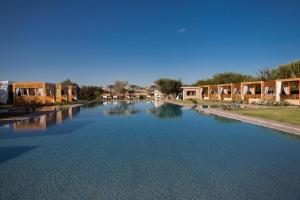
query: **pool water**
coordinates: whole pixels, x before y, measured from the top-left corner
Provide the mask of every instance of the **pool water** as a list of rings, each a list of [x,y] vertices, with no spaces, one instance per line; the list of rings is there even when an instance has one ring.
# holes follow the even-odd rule
[[[216,199],[241,200],[245,199],[300,200],[300,138],[282,132],[216,116],[202,114],[192,109],[186,109],[170,104],[159,105],[151,103],[108,103],[65,109],[29,120],[11,124],[0,127],[0,199],[6,200],[11,199],[65,199],[129,199],[203,199],[207,200]]]

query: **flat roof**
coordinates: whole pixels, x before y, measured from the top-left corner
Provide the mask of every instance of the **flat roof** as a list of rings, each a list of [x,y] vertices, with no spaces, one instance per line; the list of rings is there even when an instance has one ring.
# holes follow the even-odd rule
[[[300,81],[300,77],[298,78],[292,78],[280,79],[276,79],[276,81]]]
[[[219,85],[201,85],[198,87],[217,87]]]
[[[251,81],[249,82],[240,82],[243,84],[260,84],[264,81]]]
[[[226,83],[224,84],[218,84],[218,86],[230,86],[235,83]]]
[[[184,86],[180,88],[184,89],[198,89],[200,87],[194,86]]]

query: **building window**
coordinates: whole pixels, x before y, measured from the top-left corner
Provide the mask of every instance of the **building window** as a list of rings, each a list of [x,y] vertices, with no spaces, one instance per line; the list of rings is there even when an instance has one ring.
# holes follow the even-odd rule
[[[187,96],[195,96],[196,95],[196,91],[187,91]]]

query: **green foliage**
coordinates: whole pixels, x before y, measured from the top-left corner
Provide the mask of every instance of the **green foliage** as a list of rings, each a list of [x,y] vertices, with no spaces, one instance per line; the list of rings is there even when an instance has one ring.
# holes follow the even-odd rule
[[[292,78],[299,77],[300,77],[300,60],[298,61],[283,65],[281,65],[275,69],[272,70],[272,75],[274,79]]]
[[[254,102],[250,103],[256,105],[273,106],[289,106],[290,104],[286,101],[282,101],[278,102],[274,100],[263,100],[265,101]]]
[[[124,88],[129,85],[128,81],[123,81],[117,80],[116,82],[115,80],[114,87],[115,91],[117,94],[121,94],[126,92],[127,90]]]
[[[194,104],[197,104],[198,103],[197,99],[190,99],[188,100]]]
[[[67,78],[67,79],[61,82],[62,84],[67,85],[71,85],[79,87],[77,83],[74,82],[73,83],[71,79]]]
[[[100,97],[103,92],[102,88],[101,87],[91,86],[82,86],[80,89],[80,99],[85,100],[94,100],[100,98]]]
[[[257,75],[256,79],[259,80],[266,81],[275,79],[274,78],[274,76],[273,71],[275,71],[268,68],[264,68],[262,69],[261,69],[256,73]]]
[[[155,84],[158,85],[160,91],[165,94],[168,95],[176,95],[181,92],[182,82],[181,80],[177,80],[164,78],[162,78],[155,81]]]
[[[227,72],[223,72],[225,73],[219,73],[212,76],[214,77],[207,79],[197,81],[195,84],[192,84],[196,86],[201,85],[211,85],[218,84],[235,83],[239,83],[245,81],[250,81],[255,79],[253,77],[248,75],[244,75],[239,73]]]
[[[228,72],[220,73],[216,74],[211,78],[198,80],[196,83],[192,84],[193,86],[206,85],[222,84],[229,83],[237,83],[249,81],[253,81],[258,80],[258,81],[263,80],[265,81],[278,79],[291,78],[300,77],[300,60],[298,61],[287,64],[278,66],[278,67],[273,69],[267,68],[263,68],[257,71],[255,77],[238,73]]]

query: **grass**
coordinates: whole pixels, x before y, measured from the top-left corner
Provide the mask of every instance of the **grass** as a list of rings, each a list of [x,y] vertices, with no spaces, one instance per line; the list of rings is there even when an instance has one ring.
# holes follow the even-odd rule
[[[237,113],[249,116],[257,117],[270,120],[292,124],[296,125],[300,125],[300,108],[295,108],[297,107],[292,108],[284,107],[277,108],[272,107],[274,108],[260,109],[239,109],[231,110],[231,112]]]
[[[185,100],[173,100],[179,103],[193,105],[191,104],[206,105],[228,105],[232,103],[228,102],[214,101],[210,101],[195,99],[189,99]]]

